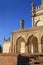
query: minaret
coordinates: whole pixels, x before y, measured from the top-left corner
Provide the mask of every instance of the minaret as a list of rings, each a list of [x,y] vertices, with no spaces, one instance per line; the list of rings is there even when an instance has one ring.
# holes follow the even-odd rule
[[[24,29],[24,20],[21,20],[20,23],[20,29]]]
[[[36,26],[35,25],[34,17],[35,13],[35,9],[34,2],[32,2],[32,16],[31,14],[32,18],[32,27]]]

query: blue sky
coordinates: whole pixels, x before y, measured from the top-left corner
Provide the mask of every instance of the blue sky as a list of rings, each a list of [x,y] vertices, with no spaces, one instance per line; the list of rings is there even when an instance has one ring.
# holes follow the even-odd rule
[[[20,26],[20,20],[24,19],[25,24],[24,25],[25,28],[30,28],[32,25],[32,21],[30,16],[31,12],[31,8],[32,10],[31,5],[32,1],[36,2],[35,3],[35,7],[36,6],[40,5],[41,1],[42,0],[0,0],[0,43],[2,46],[4,38],[4,36],[7,40],[10,36],[10,33],[15,30],[19,30]]]

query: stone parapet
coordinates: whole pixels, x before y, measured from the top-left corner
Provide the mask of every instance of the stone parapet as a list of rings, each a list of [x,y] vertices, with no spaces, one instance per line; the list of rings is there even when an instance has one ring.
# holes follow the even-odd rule
[[[18,58],[17,58],[19,54],[16,54],[12,53],[14,54],[10,53],[12,54],[7,53],[9,54],[3,53],[5,54],[0,54],[0,65],[17,65]],[[21,57],[20,58],[29,58],[29,61],[30,65],[36,65],[34,64],[43,65],[43,53],[38,53],[30,54],[26,53],[28,54],[21,54]],[[25,60],[26,59],[24,59],[24,60]],[[21,59],[21,61],[22,61],[22,60]]]

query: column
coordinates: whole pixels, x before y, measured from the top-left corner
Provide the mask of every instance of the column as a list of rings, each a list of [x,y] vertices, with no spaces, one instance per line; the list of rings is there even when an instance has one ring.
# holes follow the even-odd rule
[[[38,52],[41,53],[41,37],[39,35],[38,44]]]
[[[41,43],[38,43],[38,48],[40,54],[41,52]]]
[[[26,44],[25,48],[25,52],[28,53],[28,46]]]
[[[31,53],[33,53],[33,44],[31,44]]]
[[[17,53],[16,50],[16,44],[15,47],[15,53]]]

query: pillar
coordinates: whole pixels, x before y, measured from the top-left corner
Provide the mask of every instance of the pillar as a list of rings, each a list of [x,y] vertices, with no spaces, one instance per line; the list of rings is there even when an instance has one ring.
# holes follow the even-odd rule
[[[16,44],[15,47],[15,55],[17,53],[16,50]]]
[[[33,44],[31,44],[31,53],[33,53]]]
[[[39,43],[39,53],[41,53],[41,43]]]
[[[41,37],[39,35],[38,44],[38,52],[41,53]]]

